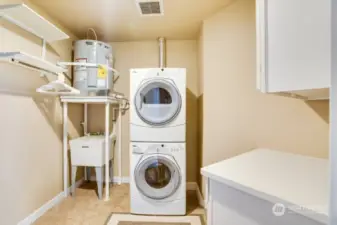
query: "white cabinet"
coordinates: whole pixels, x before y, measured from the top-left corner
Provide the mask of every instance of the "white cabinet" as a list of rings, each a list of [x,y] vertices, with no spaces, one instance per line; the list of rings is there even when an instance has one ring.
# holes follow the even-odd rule
[[[207,210],[207,225],[320,225],[327,224],[329,208],[329,161],[325,159],[316,158],[293,154],[267,149],[256,149],[251,151],[205,167],[201,169],[201,174],[207,178],[205,195]]]
[[[257,18],[256,22],[257,34],[257,86],[259,90],[266,93],[285,92],[298,93],[308,95],[308,90],[319,89],[326,89],[330,87],[331,61],[331,0],[256,0],[256,14]]]
[[[326,225],[326,223],[318,221],[291,211],[285,207],[284,203],[278,203],[267,201],[261,198],[254,196],[225,184],[212,179],[210,179],[209,184],[210,193],[209,200],[207,207],[207,224],[210,225]],[[276,208],[277,205],[280,209]]]

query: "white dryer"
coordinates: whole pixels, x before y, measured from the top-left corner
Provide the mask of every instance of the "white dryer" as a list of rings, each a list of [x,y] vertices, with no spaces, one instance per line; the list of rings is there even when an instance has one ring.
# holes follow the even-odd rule
[[[185,142],[186,136],[186,69],[180,68],[150,68],[146,69],[130,69],[130,140],[133,142]]]
[[[130,197],[131,213],[136,214],[159,215],[186,215],[186,158],[185,143],[131,143],[130,150],[131,161],[130,166],[131,175],[130,180]]]

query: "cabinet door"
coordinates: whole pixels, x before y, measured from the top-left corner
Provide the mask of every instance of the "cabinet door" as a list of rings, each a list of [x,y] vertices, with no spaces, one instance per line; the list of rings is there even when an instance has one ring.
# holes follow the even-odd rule
[[[331,0],[256,0],[257,26],[257,85],[260,90],[264,92],[280,92],[326,88],[330,86],[330,70],[331,28],[330,24],[331,10]]]

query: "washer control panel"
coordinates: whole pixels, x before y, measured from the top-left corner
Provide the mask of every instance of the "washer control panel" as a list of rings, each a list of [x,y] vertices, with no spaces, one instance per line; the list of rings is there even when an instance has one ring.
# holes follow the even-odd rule
[[[176,153],[182,151],[184,151],[184,149],[181,145],[163,144],[155,144],[148,146],[146,147],[148,148],[143,148],[139,145],[136,144],[132,145],[132,153],[137,154],[141,154],[148,153],[146,154],[153,153],[159,153],[163,154]]]
[[[184,150],[179,146],[173,146],[170,148],[171,152],[178,152]]]
[[[132,153],[137,154],[143,154],[144,152],[140,147],[136,145],[132,145]]]

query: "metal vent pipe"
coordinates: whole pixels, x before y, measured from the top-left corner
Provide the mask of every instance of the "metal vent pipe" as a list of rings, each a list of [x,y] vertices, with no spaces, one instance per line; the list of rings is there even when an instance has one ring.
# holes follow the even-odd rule
[[[165,68],[166,66],[166,41],[164,37],[160,37],[159,39],[158,37],[159,47],[159,68]]]

